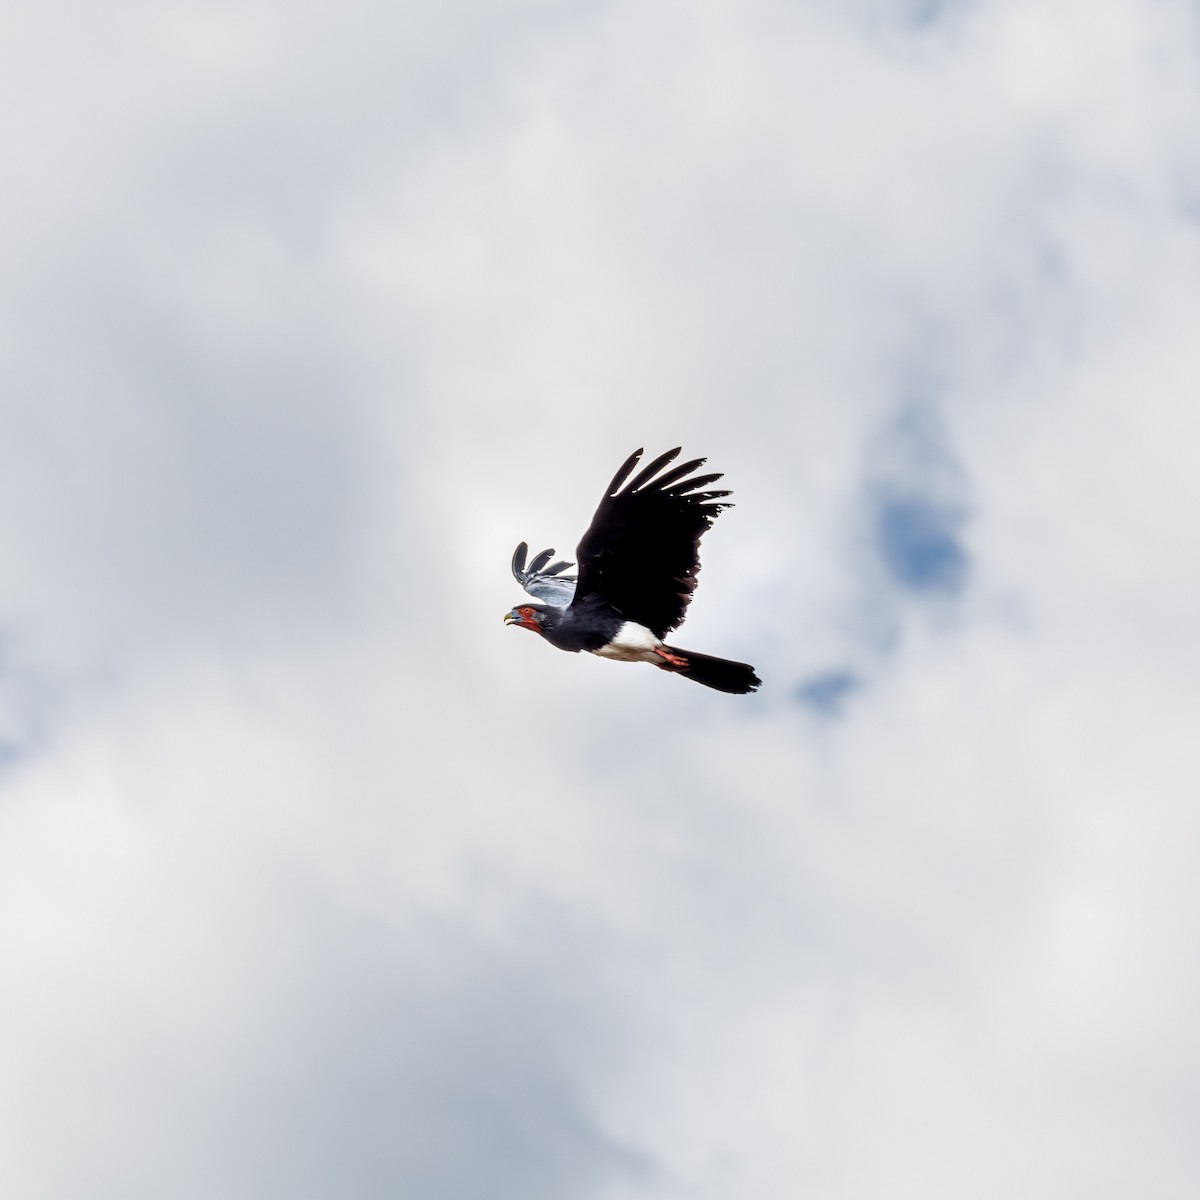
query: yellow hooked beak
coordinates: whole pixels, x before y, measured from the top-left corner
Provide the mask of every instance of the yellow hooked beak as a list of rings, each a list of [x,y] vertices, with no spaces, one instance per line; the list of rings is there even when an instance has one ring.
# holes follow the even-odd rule
[[[503,620],[506,625],[517,622],[518,618],[511,610],[505,614]]]

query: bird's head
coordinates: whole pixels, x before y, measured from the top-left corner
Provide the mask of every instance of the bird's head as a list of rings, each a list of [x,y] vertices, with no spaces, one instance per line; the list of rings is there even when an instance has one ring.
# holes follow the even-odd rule
[[[551,624],[553,612],[549,607],[542,605],[523,604],[514,608],[507,613],[504,618],[505,624],[512,624],[535,631],[540,633]]]

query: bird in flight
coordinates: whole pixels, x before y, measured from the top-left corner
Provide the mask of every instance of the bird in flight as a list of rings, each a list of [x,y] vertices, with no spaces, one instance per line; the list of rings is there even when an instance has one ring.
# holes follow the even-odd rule
[[[555,550],[544,550],[526,565],[527,543],[518,544],[511,563],[514,576],[528,594],[547,603],[518,605],[505,615],[504,622],[532,630],[559,649],[573,652],[586,651],[618,661],[645,662],[726,693],[743,694],[756,690],[761,682],[750,665],[681,649],[663,642],[664,636],[681,624],[696,585],[699,540],[726,506],[727,490],[701,490],[721,478],[720,474],[692,475],[707,460],[697,459],[663,470],[682,453],[678,447],[653,460],[630,479],[644,452],[640,448],[625,461],[610,483],[576,551],[578,576],[563,574],[572,564],[564,561],[551,562]]]

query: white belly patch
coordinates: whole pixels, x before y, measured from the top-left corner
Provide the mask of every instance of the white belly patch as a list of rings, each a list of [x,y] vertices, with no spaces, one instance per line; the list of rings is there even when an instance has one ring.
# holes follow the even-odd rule
[[[622,625],[613,639],[608,645],[592,652],[599,656],[619,661],[661,663],[663,659],[653,651],[664,643],[649,630],[638,624],[627,621]]]

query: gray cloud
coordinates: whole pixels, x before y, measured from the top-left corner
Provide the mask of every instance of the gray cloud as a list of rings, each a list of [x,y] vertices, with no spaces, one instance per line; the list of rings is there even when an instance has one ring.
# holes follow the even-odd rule
[[[383,1197],[406,1191],[455,1200],[488,1191],[501,1196],[557,1197],[598,1195],[615,1180],[647,1178],[647,1161],[598,1129],[578,1075],[608,1073],[601,1046],[622,1047],[597,1009],[603,997],[584,988],[577,955],[551,932],[541,937],[558,951],[549,961],[502,953],[449,919],[432,919],[413,937],[389,922],[307,904],[289,934],[299,939],[293,968],[282,975],[257,1017],[210,1068],[167,1091],[174,1137],[123,1173],[112,1192],[127,1195],[266,1195]],[[572,1045],[592,1043],[589,1061],[573,1063]]]

